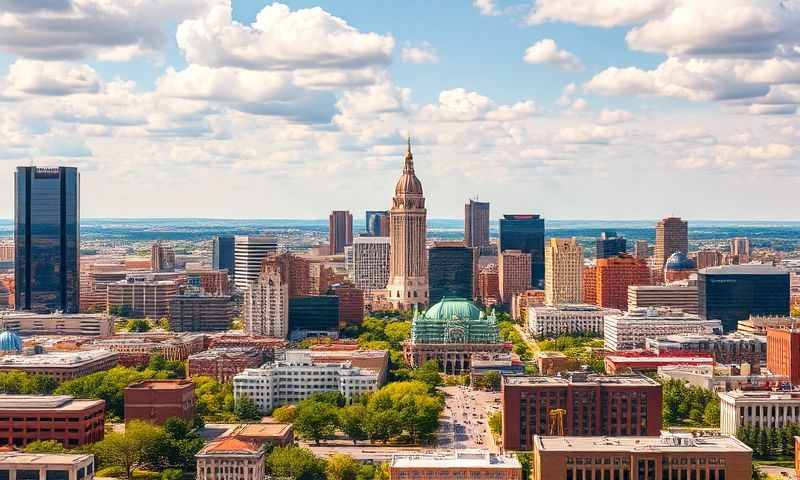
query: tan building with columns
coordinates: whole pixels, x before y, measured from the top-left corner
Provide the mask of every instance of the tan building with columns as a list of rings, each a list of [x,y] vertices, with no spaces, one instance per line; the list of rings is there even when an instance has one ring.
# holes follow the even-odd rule
[[[425,306],[428,302],[428,292],[426,246],[426,215],[425,200],[421,183],[415,174],[409,137],[403,173],[396,184],[392,207],[390,211],[390,268],[389,281],[387,286],[388,298],[394,308],[404,310]]]
[[[583,256],[582,249],[575,237],[570,238],[550,238],[545,247],[545,305],[576,304],[583,303],[582,290]]]
[[[239,438],[234,436],[219,438],[209,443],[195,455],[196,459],[196,480],[261,480],[265,479],[264,460],[265,453],[262,445],[257,442]]]

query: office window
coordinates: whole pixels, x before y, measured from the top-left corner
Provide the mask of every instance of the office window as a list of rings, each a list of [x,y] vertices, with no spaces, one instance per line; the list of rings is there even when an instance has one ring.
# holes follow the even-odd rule
[[[66,470],[48,470],[46,473],[46,480],[69,480],[69,472]]]
[[[37,470],[16,470],[16,480],[40,480],[39,471]]]

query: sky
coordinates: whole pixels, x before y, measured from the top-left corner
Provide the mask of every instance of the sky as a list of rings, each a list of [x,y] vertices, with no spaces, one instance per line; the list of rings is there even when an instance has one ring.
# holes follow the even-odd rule
[[[553,219],[651,219],[674,215],[690,219],[799,220],[800,167],[800,0],[616,0],[288,1],[272,3],[255,0],[0,0],[0,189],[0,219],[13,215],[13,170],[18,166],[77,166],[81,173],[81,216],[86,217],[322,218],[335,209],[362,215],[364,210],[388,209],[410,134],[418,178],[422,181],[430,218],[459,218],[469,197],[491,202],[493,219],[505,213],[538,213]]]

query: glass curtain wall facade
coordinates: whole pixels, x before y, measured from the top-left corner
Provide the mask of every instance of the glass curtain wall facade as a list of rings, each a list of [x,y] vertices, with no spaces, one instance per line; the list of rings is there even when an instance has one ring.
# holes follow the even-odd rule
[[[540,215],[527,214],[523,215],[506,215],[499,221],[499,230],[500,238],[499,247],[501,252],[507,250],[517,250],[531,254],[531,286],[536,289],[544,289],[544,254],[545,220]]]

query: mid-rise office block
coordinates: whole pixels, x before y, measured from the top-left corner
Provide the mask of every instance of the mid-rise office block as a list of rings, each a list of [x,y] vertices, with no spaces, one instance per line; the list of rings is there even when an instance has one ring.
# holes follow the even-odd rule
[[[646,260],[650,255],[650,250],[647,240],[637,240],[634,245],[634,249],[633,256],[640,259]]]
[[[617,236],[617,233],[613,231],[604,231],[596,241],[596,258],[604,258],[613,257],[627,252],[627,242],[625,238],[621,236]]]
[[[539,307],[544,306],[545,294],[544,290],[528,290],[512,297],[512,303],[510,311],[511,316],[514,321],[525,325],[528,317],[528,309],[531,307]]]
[[[245,291],[243,305],[243,318],[246,332],[250,335],[271,336],[281,338],[287,338],[289,331],[289,297],[288,276],[286,270],[277,265],[273,268],[265,265],[265,269],[259,276],[258,280],[247,287]]]
[[[389,212],[384,210],[382,211],[366,211],[366,217],[365,221],[366,229],[366,233],[371,237],[389,237]]]
[[[62,313],[40,314],[32,312],[16,312],[10,311],[0,314],[0,330],[10,330],[22,335],[55,335],[98,336],[108,336],[113,334],[115,317],[104,314],[66,314]]]
[[[136,419],[159,424],[163,424],[169,418],[176,417],[191,421],[194,417],[195,409],[194,383],[190,380],[146,380],[129,385],[123,389],[124,401],[124,414],[126,422]]]
[[[662,404],[661,385],[654,380],[641,376],[609,376],[593,375],[582,372],[572,372],[563,377],[525,376],[503,378],[501,395],[503,408],[502,435],[504,449],[509,450],[529,450],[533,448],[535,435],[549,435],[551,420],[550,412],[556,409],[563,409],[566,413],[563,417],[563,433],[570,436],[658,436],[662,426]]]
[[[91,344],[94,348],[111,351],[119,354],[119,364],[128,367],[137,367],[147,365],[152,355],[159,355],[168,360],[185,361],[189,355],[205,350],[204,335],[185,332],[147,332],[145,333],[132,333],[118,334],[111,337],[94,340]]]
[[[353,239],[352,214],[347,211],[333,211],[329,216],[329,246],[331,255],[341,254],[344,253],[344,247],[352,244]]]
[[[657,354],[684,353],[705,354],[711,355],[716,362],[724,365],[734,364],[738,365],[749,364],[751,372],[759,372],[761,364],[767,362],[767,356],[768,348],[767,341],[763,336],[749,335],[734,332],[724,335],[680,334],[646,339],[646,349]],[[770,369],[774,373],[781,373],[774,370]]]
[[[550,238],[545,248],[545,304],[552,305],[581,303],[583,299],[582,292],[583,283],[582,276],[584,266],[582,249],[574,236],[570,239],[560,238]]]
[[[232,235],[221,235],[213,237],[212,254],[212,268],[217,271],[226,270],[231,277],[235,277],[235,237]]]
[[[59,442],[65,447],[70,449],[102,440],[104,435],[104,424],[105,404],[104,400],[80,400],[67,395],[44,396],[40,395],[0,395],[0,446],[13,446],[21,449],[31,442],[52,440]]]
[[[244,291],[249,284],[257,280],[262,268],[262,263],[267,256],[278,251],[278,246],[276,242],[272,237],[262,236],[236,236],[234,248],[234,284],[236,288]]]
[[[689,257],[694,259],[698,269],[700,269],[722,265],[723,261],[722,253],[717,250],[702,250],[700,251],[692,252]]]
[[[723,326],[719,320],[711,320],[701,319],[697,316],[678,311],[650,307],[646,309],[633,309],[620,314],[607,315],[604,320],[604,332],[605,348],[614,351],[642,349],[646,347],[646,338],[655,338],[679,334],[710,334],[721,335]]]
[[[267,359],[267,354],[254,348],[230,347],[213,348],[189,356],[187,360],[187,373],[188,377],[203,376],[210,376],[222,383],[228,383],[232,382],[233,377],[248,368],[256,368],[262,365]]]
[[[584,265],[582,273],[582,303],[597,305],[597,267],[594,265]]]
[[[688,222],[676,217],[669,217],[661,220],[656,224],[655,266],[657,270],[661,270],[669,257],[676,252],[682,252],[688,255]]]
[[[158,319],[168,317],[170,301],[178,294],[178,284],[172,280],[156,280],[151,277],[129,277],[124,280],[107,284],[107,304],[110,312],[115,309],[130,317]]]
[[[603,335],[604,318],[608,315],[620,314],[620,310],[603,308],[595,305],[573,304],[553,306],[533,307],[528,308],[527,327],[530,334],[536,337],[557,337],[563,335]]]
[[[645,261],[625,254],[613,257],[596,260],[596,291],[597,297],[596,304],[604,307],[624,310],[628,309],[628,288],[632,285],[650,285],[650,271]]]
[[[54,351],[32,355],[24,354],[4,354],[0,363],[0,372],[21,372],[31,375],[37,374],[50,376],[61,382],[85,376],[97,372],[104,371],[117,366],[119,355],[111,351],[98,349],[96,350],[64,351]]]
[[[746,237],[736,237],[730,240],[730,251],[731,255],[737,258],[739,264],[749,263],[751,256],[751,241]]]
[[[94,455],[85,453],[79,454],[57,453],[27,453],[15,451],[0,452],[0,470],[7,479],[21,480],[25,479],[40,480],[93,480],[95,475]]]
[[[20,310],[30,310],[42,313],[61,311],[68,313],[78,313],[80,308],[80,230],[79,193],[80,175],[75,167],[42,168],[30,166],[17,168],[14,181],[15,309]]]
[[[698,295],[699,313],[702,318],[711,318],[721,320],[726,331],[734,330],[738,321],[747,319],[752,315],[789,316],[790,309],[789,272],[767,265],[750,265],[732,265],[706,268],[698,271]]]
[[[504,456],[492,453],[487,450],[455,450],[451,452],[445,452],[402,454],[394,455],[388,468],[389,480],[406,480],[410,479],[429,480],[438,480],[444,478],[453,478],[477,480],[523,480],[522,468],[518,459],[512,455]]]
[[[533,443],[532,480],[578,480],[582,479],[609,480],[750,480],[752,472],[752,450],[740,441],[732,437],[720,436],[695,437],[690,434],[661,433],[661,436],[635,437],[555,437],[537,436]]]
[[[800,392],[794,391],[747,391],[738,390],[727,392],[719,392],[720,404],[720,430],[723,435],[736,435],[739,428],[745,426],[765,428],[773,427],[778,428],[789,425],[800,423]]]
[[[767,368],[773,373],[789,377],[790,381],[793,385],[800,385],[800,330],[793,328],[768,328],[767,333]]]
[[[436,241],[428,251],[428,272],[429,296],[431,304],[438,303],[442,298],[451,297],[472,299],[475,295],[475,284],[478,261],[478,253],[476,248],[465,246],[464,242],[442,241]]]
[[[628,308],[666,307],[675,310],[681,310],[688,313],[698,314],[698,289],[696,285],[685,285],[671,284],[654,286],[648,285],[633,285],[628,287]]]
[[[490,243],[489,229],[490,217],[490,202],[481,202],[470,199],[469,203],[465,204],[464,242],[467,247],[475,247],[479,248],[488,247]]]
[[[353,281],[356,287],[366,291],[382,290],[386,288],[389,276],[390,240],[385,236],[377,236],[373,237],[355,237],[352,247],[353,265]]]
[[[517,250],[531,255],[531,276],[530,285],[538,289],[544,289],[544,251],[545,221],[540,215],[514,214],[504,216],[499,222],[499,248],[500,252],[508,250]]]
[[[504,250],[499,253],[498,258],[498,275],[500,296],[504,304],[510,305],[513,296],[530,289],[531,285],[530,273],[531,271],[531,254],[523,252],[519,250]]]
[[[338,297],[339,313],[339,328],[343,328],[349,325],[360,325],[364,317],[364,291],[349,284],[336,284],[331,286],[327,293]]]
[[[307,332],[311,333],[334,332],[338,331],[339,325],[339,297],[335,295],[322,295],[314,296],[293,298],[289,300],[289,324],[291,332]]]
[[[151,268],[153,272],[170,272],[175,270],[176,262],[175,252],[172,246],[164,244],[160,242],[156,242],[151,247]]]
[[[501,298],[499,286],[499,272],[496,264],[489,264],[478,273],[478,297],[481,303],[485,306],[490,306],[501,302]]]
[[[187,331],[224,331],[229,329],[235,312],[235,308],[230,296],[219,296],[186,294],[173,297],[170,302],[169,313],[169,319],[170,331],[182,332]]]
[[[303,257],[287,252],[279,254],[271,253],[263,260],[261,270],[265,271],[278,269],[283,272],[284,277],[284,281],[288,283],[288,296],[292,298],[311,295],[311,262]]]

